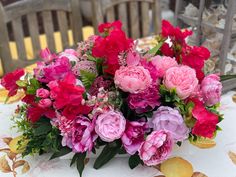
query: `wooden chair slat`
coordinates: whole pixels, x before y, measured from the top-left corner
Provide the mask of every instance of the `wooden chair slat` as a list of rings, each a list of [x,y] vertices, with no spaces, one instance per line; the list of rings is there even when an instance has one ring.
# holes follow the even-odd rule
[[[145,2],[142,2],[141,5],[142,22],[142,36],[148,36],[149,34],[150,25],[149,10],[149,3]]]
[[[19,18],[18,18],[13,21],[12,20],[12,24],[14,36],[15,41],[18,41],[16,42],[18,57],[18,59],[23,60],[27,60],[25,47],[24,40],[24,36],[23,31],[22,20],[20,16]]]
[[[111,8],[107,9],[107,22],[113,22],[115,19],[115,12],[114,7],[109,7]]]
[[[65,48],[69,46],[68,31],[68,25],[67,21],[66,12],[62,11],[57,11],[57,17],[59,25],[59,29],[60,31],[61,37],[63,48]]]
[[[118,5],[118,10],[119,18],[122,22],[123,24],[123,28],[127,35],[128,33],[128,18],[127,11],[127,7],[126,3],[122,3]]]
[[[130,23],[131,33],[131,37],[135,39],[139,37],[140,37],[140,33],[139,22],[138,2],[130,2],[129,6],[130,5],[129,11],[130,13]]]
[[[51,11],[45,11],[43,13],[42,11],[43,21],[44,30],[46,35],[47,41],[47,45],[50,50],[55,51],[55,47],[54,32],[53,24],[52,15]]]
[[[34,55],[34,58],[37,58],[39,54],[40,49],[41,49],[39,37],[39,28],[38,24],[37,15],[36,13],[31,13],[27,15],[27,19],[28,23],[29,31],[32,43]]]

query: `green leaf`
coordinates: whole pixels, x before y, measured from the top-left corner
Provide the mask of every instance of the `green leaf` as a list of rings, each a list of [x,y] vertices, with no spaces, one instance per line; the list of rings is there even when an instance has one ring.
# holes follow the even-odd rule
[[[15,82],[17,83],[16,84],[20,87],[27,87],[27,82],[23,80],[19,80]]]
[[[96,169],[98,169],[104,165],[112,159],[119,151],[121,147],[121,142],[117,141],[116,142],[110,143],[106,145],[103,149],[101,153],[96,160],[93,167]]]
[[[129,166],[132,170],[133,169],[139,165],[142,161],[139,156],[138,154],[133,154],[135,155],[130,156],[129,161]]]
[[[163,42],[159,42],[155,47],[148,51],[148,54],[154,54],[155,55],[163,44]]]
[[[83,70],[80,70],[81,80],[86,89],[89,89],[94,81],[96,77],[96,74]]]
[[[63,156],[71,152],[72,150],[68,147],[64,146],[66,147],[62,147],[60,151],[53,154],[50,158],[50,160]]]
[[[74,154],[74,155],[71,161],[70,166],[71,166],[77,161],[78,155],[79,154]]]
[[[37,89],[36,88],[31,86],[27,86],[27,88],[26,93],[32,95],[34,95],[35,94]]]
[[[47,134],[51,131],[52,127],[50,124],[42,123],[44,124],[40,124],[40,126],[36,127],[34,130],[34,134],[35,136],[39,136],[42,135]]]
[[[35,89],[36,87],[36,89],[40,87],[40,83],[38,82],[39,81],[34,78],[32,78],[30,79],[30,83]]]
[[[78,154],[77,163],[77,169],[80,175],[80,177],[82,177],[82,175],[85,165],[85,161],[84,163],[86,156],[86,152],[84,153],[80,153]]]
[[[181,140],[180,142],[179,140],[176,144],[180,147],[182,144]]]
[[[236,78],[236,75],[222,75],[220,76],[221,82],[227,80],[231,79]]]

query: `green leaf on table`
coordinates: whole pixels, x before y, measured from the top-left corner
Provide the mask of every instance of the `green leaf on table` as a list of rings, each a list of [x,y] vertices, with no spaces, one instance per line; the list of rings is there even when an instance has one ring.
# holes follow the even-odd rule
[[[129,166],[132,170],[133,169],[139,165],[142,161],[139,156],[138,154],[133,154],[135,155],[130,156],[129,161]]]
[[[69,147],[65,146],[64,148],[63,146],[59,152],[55,152],[50,158],[50,160],[63,156],[71,152],[72,151]]]
[[[105,146],[100,154],[96,160],[93,167],[96,169],[98,169],[104,165],[112,159],[120,150],[121,146],[121,142],[117,141],[110,143]]]
[[[72,166],[77,160],[78,156],[77,152],[76,155],[75,153],[71,161],[70,166]]]
[[[94,81],[96,77],[96,74],[92,73],[88,71],[82,70],[80,70],[81,80],[86,89],[89,89]]]
[[[77,169],[80,175],[80,177],[82,177],[82,175],[85,165],[86,152],[82,153],[79,153],[76,161],[77,163]]]
[[[156,55],[158,51],[163,44],[163,42],[159,42],[156,46],[148,51],[148,54],[151,54]]]

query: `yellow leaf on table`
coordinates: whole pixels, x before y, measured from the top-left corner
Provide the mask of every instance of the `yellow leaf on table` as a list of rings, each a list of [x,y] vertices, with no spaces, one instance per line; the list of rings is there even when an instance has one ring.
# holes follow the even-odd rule
[[[233,102],[236,103],[236,95],[235,93],[232,97]]]
[[[18,91],[16,95],[12,97],[10,97],[6,103],[9,104],[20,101],[24,96],[24,92],[22,91]],[[4,89],[0,89],[0,103],[4,103],[6,101],[8,93],[8,91]]]
[[[191,144],[198,147],[198,148],[205,149],[214,147],[216,144],[214,140],[207,138],[198,138],[197,141],[190,141]]]
[[[4,172],[2,173],[7,173],[11,172],[11,169],[9,165],[7,160],[6,160],[5,156],[4,156],[0,158],[0,171]]]
[[[235,153],[231,151],[229,151],[228,154],[233,163],[236,165],[236,153]]]
[[[25,162],[23,167],[22,170],[22,174],[23,174],[29,171],[30,169],[29,163],[27,162]]]
[[[193,168],[191,164],[186,160],[182,158],[178,157],[173,157],[175,158],[171,158],[165,161],[161,164],[160,171],[167,177],[191,177],[193,173]]]
[[[28,141],[28,140],[23,137],[25,136],[20,135],[22,136],[19,136],[13,139],[12,140],[9,144],[9,149],[10,147],[11,152],[18,154],[22,153],[22,151],[23,153],[27,145]]]

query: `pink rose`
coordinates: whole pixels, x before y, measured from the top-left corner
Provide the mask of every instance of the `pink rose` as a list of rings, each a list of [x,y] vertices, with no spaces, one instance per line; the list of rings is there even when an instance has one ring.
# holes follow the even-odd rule
[[[44,98],[46,99],[41,99],[38,104],[39,107],[43,108],[47,108],[51,106],[52,105],[52,101],[48,98]]]
[[[134,155],[138,150],[141,144],[144,140],[144,136],[145,132],[146,131],[148,127],[146,123],[144,122],[139,122],[133,121],[131,122],[127,121],[126,124],[126,129],[124,133],[121,138],[123,144],[125,149],[130,155]]]
[[[37,89],[36,94],[37,97],[41,98],[45,98],[49,97],[50,94],[48,90],[47,89],[39,88],[41,89]]]
[[[149,135],[147,137],[146,141],[143,142],[139,150],[139,155],[140,157],[146,165],[151,166],[159,164],[165,160],[169,157],[172,150],[173,145],[173,141],[171,138],[170,134],[166,132],[161,130],[162,131],[154,131]]]
[[[220,102],[221,93],[222,91],[222,84],[221,84],[219,76],[215,74],[211,74],[207,76],[202,80],[201,87],[201,88],[203,99],[204,101],[207,106],[212,106]]]
[[[115,72],[114,82],[120,89],[126,92],[134,93],[138,93],[146,89],[151,85],[152,81],[149,71],[142,66],[130,66],[126,67],[120,67],[120,69]]]
[[[165,73],[169,68],[178,66],[178,64],[174,58],[163,56],[156,56],[151,59],[151,63],[156,67],[158,74],[159,77],[163,77],[165,74]]]
[[[121,138],[125,130],[126,125],[126,121],[122,114],[119,112],[113,111],[109,111],[107,112],[102,114],[97,117],[95,129],[96,132],[103,141],[107,142],[111,142],[117,139]]]
[[[174,67],[173,67],[167,70],[164,76],[164,84],[167,89],[176,89],[177,94],[181,99],[185,99],[191,95],[195,90],[198,84],[198,79],[197,79],[195,70],[187,66],[182,65],[184,66]]]

